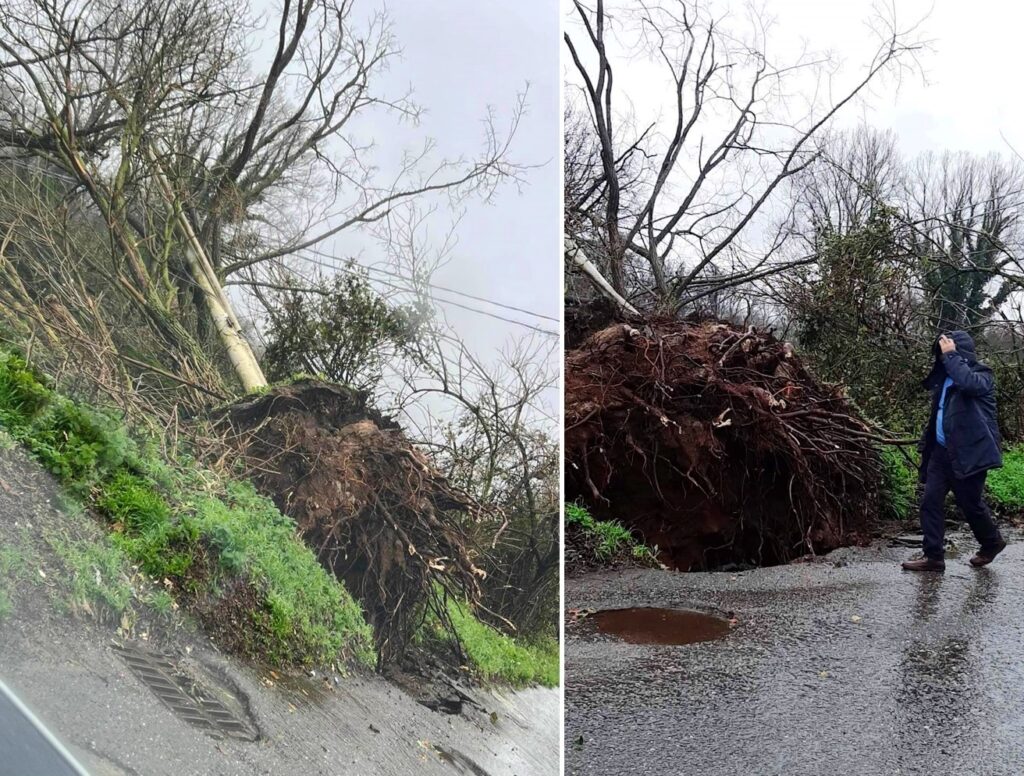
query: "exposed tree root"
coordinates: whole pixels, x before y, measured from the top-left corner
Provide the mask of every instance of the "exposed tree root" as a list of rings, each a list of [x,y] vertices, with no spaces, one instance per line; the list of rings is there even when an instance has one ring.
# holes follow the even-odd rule
[[[613,324],[594,333],[566,355],[565,447],[567,499],[582,498],[596,517],[618,519],[658,547],[664,561],[684,570],[715,567],[728,563],[770,564],[786,562],[800,555],[825,551],[865,538],[878,511],[881,469],[875,432],[857,414],[838,387],[820,384],[807,370],[788,344],[754,328],[743,330],[722,322],[689,322],[674,320],[641,325]]]
[[[217,421],[229,448],[241,453],[249,476],[262,492],[274,499],[281,511],[295,519],[306,542],[316,551],[322,564],[338,577],[363,606],[376,635],[379,665],[391,664],[401,656],[425,612],[431,610],[445,623],[449,614],[442,597],[453,594],[478,606],[483,571],[476,566],[463,529],[464,522],[480,517],[480,508],[471,497],[446,481],[394,423],[367,406],[365,395],[334,384],[303,381],[243,400],[223,410]]]

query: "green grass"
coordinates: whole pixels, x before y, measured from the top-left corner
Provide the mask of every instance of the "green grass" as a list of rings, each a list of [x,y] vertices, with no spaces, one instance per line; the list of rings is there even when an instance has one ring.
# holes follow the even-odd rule
[[[118,548],[109,543],[86,540],[72,540],[65,537],[47,536],[46,541],[62,561],[70,577],[66,580],[72,611],[83,609],[101,615],[111,613],[119,616],[127,610],[135,597],[135,592],[131,582],[131,564],[129,558]]]
[[[324,662],[341,654],[369,666],[375,663],[372,632],[360,607],[340,584],[322,568],[311,551],[297,536],[294,522],[279,511],[269,499],[259,495],[249,483],[234,482],[226,485],[224,495],[195,497],[187,503],[193,514],[193,523],[204,543],[213,548],[219,559],[219,572],[230,577],[244,577],[266,591],[265,607],[256,618],[257,624],[268,636],[269,659],[287,663],[308,661],[307,656],[316,658],[315,662]]]
[[[19,584],[23,583],[27,570],[27,566],[24,554],[19,548],[5,544],[0,546],[0,622],[10,617],[14,609],[14,604],[11,592]]]
[[[549,688],[559,684],[559,647],[556,639],[546,638],[533,642],[524,642],[511,637],[478,620],[469,610],[465,604],[449,599],[447,608],[449,617],[471,670],[476,677],[486,682],[501,682],[517,688],[538,684]],[[444,632],[437,620],[427,623],[431,638],[444,640]]]
[[[895,446],[885,446],[880,448],[880,455],[882,463],[881,494],[882,515],[885,519],[903,521],[910,517],[916,503],[915,495],[918,476],[917,470]]]
[[[145,603],[149,606],[152,611],[161,616],[168,616],[176,609],[176,603],[173,596],[166,590],[162,589],[155,589],[145,596]]]
[[[906,519],[914,509],[917,472],[895,448],[882,448],[883,472],[882,487],[884,516],[900,520]],[[993,505],[1009,510],[1024,510],[1024,446],[1015,446],[1003,452],[1003,467],[989,471],[986,482],[987,494]]]
[[[1024,509],[1024,446],[1018,446],[1005,451],[1003,455],[1003,467],[989,472],[986,482],[990,498],[998,505],[1008,509]]]
[[[27,563],[24,552],[18,547],[12,545],[4,544],[0,546],[0,582],[5,581],[15,582],[24,577],[27,571]]]
[[[605,561],[626,550],[636,559],[652,559],[656,556],[653,550],[635,539],[631,532],[617,520],[596,520],[583,505],[568,502],[564,507],[565,523],[577,526],[596,540],[594,552],[598,560]]]
[[[0,351],[0,424],[11,438],[23,446],[59,480],[68,495],[103,515],[110,532],[107,544],[75,542],[59,537],[51,543],[72,573],[72,601],[96,603],[119,613],[131,602],[131,588],[124,571],[133,563],[159,583],[169,580],[182,605],[202,614],[218,611],[218,602],[241,606],[248,620],[231,643],[250,656],[282,665],[322,664],[338,660],[373,664],[372,634],[360,608],[343,586],[320,566],[311,550],[299,539],[294,522],[246,483],[225,481],[187,459],[176,462],[160,460],[153,445],[134,441],[118,419],[62,397],[18,355]],[[157,596],[154,606],[168,611],[171,602]]]

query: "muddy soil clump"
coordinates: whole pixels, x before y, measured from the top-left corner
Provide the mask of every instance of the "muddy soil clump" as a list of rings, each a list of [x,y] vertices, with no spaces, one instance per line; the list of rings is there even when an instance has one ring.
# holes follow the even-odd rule
[[[233,404],[220,412],[215,421],[227,447],[241,455],[248,475],[260,491],[272,499],[281,511],[294,519],[304,540],[315,550],[321,563],[338,577],[362,605],[375,632],[380,668],[394,663],[402,657],[425,613],[431,611],[445,624],[448,618],[444,597],[451,594],[474,605],[480,601],[480,579],[484,577],[462,527],[481,516],[481,508],[471,496],[450,484],[394,422],[367,405],[367,395],[333,384],[306,379]]]
[[[838,387],[817,381],[789,344],[754,328],[743,329],[721,321],[655,320],[642,324],[614,323],[593,333],[565,355],[566,497],[584,501],[596,518],[620,520],[658,550],[662,561],[681,570],[709,569],[735,563],[769,565],[867,540],[879,512],[881,473],[877,434],[859,415]]]

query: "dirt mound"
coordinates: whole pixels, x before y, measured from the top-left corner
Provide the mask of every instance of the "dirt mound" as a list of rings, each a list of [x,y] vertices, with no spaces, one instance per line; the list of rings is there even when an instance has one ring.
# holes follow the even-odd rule
[[[379,665],[390,664],[402,655],[423,615],[430,609],[445,623],[448,619],[443,597],[452,594],[478,604],[483,571],[477,567],[462,528],[465,521],[479,518],[480,509],[470,496],[451,486],[393,422],[367,406],[367,396],[341,386],[314,381],[302,381],[245,399],[223,410],[216,420],[230,449],[240,452],[255,487],[274,500],[280,510],[297,521],[299,530],[325,567],[332,571],[361,603],[376,634]]]
[[[573,523],[566,523],[564,534],[564,564],[566,577],[578,576],[590,571],[615,569],[646,568],[658,568],[662,566],[651,553],[639,553],[634,551],[635,545],[623,543],[612,552],[608,553],[600,551],[600,538]]]
[[[564,309],[564,336],[566,349],[574,349],[578,347],[593,333],[623,319],[620,312],[612,301],[600,295],[600,297],[579,301],[567,300]]]
[[[788,344],[755,329],[742,330],[721,322],[652,321],[638,328],[625,324],[614,324],[595,333],[565,355],[566,499],[582,498],[597,518],[620,520],[657,548],[663,561],[683,570],[712,568],[731,563],[779,564],[809,552],[824,552],[865,538],[878,511],[881,468],[874,434],[843,397],[840,387],[822,385],[810,374]]]

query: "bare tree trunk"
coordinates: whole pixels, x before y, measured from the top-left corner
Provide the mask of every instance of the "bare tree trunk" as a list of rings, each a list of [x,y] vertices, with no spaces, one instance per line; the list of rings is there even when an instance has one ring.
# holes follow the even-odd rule
[[[633,315],[639,315],[638,311],[622,296],[615,289],[603,276],[600,272],[584,254],[575,241],[570,238],[565,238],[565,252],[573,262],[577,266],[585,273],[599,291],[622,309]]]
[[[247,341],[241,334],[239,321],[207,257],[204,249],[182,209],[167,179],[162,166],[151,145],[147,143],[146,152],[153,167],[153,171],[179,229],[186,243],[185,254],[192,276],[203,293],[206,307],[237,376],[247,393],[266,386],[267,381],[259,364]]]

